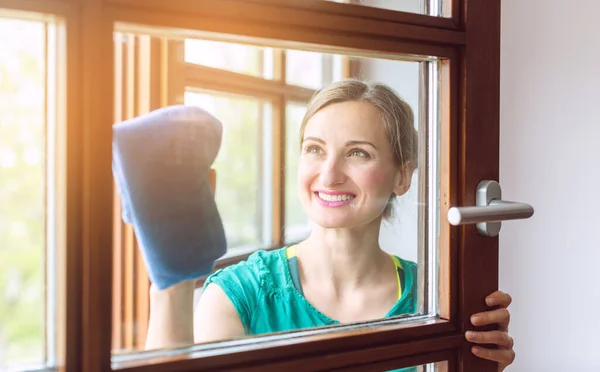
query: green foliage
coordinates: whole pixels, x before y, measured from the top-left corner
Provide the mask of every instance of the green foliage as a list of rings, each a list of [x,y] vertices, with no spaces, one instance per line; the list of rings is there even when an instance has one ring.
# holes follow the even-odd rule
[[[250,97],[227,95],[220,93],[188,93],[186,95],[186,103],[200,106],[210,112],[223,123],[223,134],[222,145],[213,166],[217,173],[217,182],[215,199],[224,225],[229,247],[236,247],[262,243],[262,235],[261,224],[262,218],[261,175],[263,171],[271,171],[263,169],[261,156],[262,124],[261,116],[264,102]]]
[[[298,196],[297,176],[298,164],[301,149],[299,141],[299,130],[306,108],[305,104],[295,103],[289,103],[286,109],[286,150],[285,189],[285,221],[286,235],[296,235],[295,231],[299,228],[305,227],[309,223]]]
[[[0,44],[2,48],[0,55],[0,368],[27,363],[38,363],[43,362],[45,301],[44,290],[45,212],[45,121],[44,116],[45,92],[44,24],[33,22],[0,19]]]

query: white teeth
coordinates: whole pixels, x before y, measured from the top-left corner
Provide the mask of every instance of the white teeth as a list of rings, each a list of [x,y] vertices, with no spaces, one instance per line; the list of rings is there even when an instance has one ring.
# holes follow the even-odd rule
[[[354,198],[354,196],[350,194],[331,195],[319,192],[318,194],[319,198],[320,198],[327,201],[336,202],[345,201]]]

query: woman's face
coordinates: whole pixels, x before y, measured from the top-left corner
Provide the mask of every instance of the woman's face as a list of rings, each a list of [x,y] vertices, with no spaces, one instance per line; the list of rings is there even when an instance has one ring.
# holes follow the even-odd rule
[[[329,105],[316,113],[306,124],[301,149],[298,172],[299,192],[301,201],[309,218],[319,225],[326,228],[348,228],[370,223],[381,216],[392,193],[397,192],[403,175],[395,164],[391,146],[387,139],[379,110],[368,102],[353,101]]]

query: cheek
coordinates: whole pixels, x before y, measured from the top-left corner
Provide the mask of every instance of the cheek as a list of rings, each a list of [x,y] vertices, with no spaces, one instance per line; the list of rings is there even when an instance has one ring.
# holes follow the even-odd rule
[[[297,176],[298,184],[300,189],[304,188],[311,184],[312,180],[315,178],[318,173],[316,167],[310,163],[301,161],[298,166]]]
[[[379,192],[384,193],[391,193],[393,188],[393,176],[392,172],[387,172],[380,169],[374,169],[370,170],[365,170],[360,176],[362,187]]]

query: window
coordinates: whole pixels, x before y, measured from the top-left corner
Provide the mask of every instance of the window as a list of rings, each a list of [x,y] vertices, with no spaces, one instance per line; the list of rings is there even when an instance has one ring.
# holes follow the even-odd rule
[[[57,112],[57,95],[59,71],[57,67],[57,26],[52,17],[33,13],[0,11],[0,42],[3,46],[0,56],[0,317],[0,370],[54,366],[57,360],[57,338],[62,331],[62,292],[57,284],[61,280],[62,256],[64,252],[61,215],[64,209],[62,193],[63,153],[64,140]]]
[[[420,62],[358,57],[296,49],[270,48],[259,47],[249,44],[221,41],[225,35],[213,35],[215,40],[194,39],[192,31],[141,28],[130,24],[119,24],[114,37],[116,75],[116,122],[148,112],[153,97],[169,92],[171,104],[183,104],[201,107],[223,122],[222,146],[212,167],[217,175],[215,198],[224,227],[228,245],[227,254],[218,261],[216,270],[245,260],[253,251],[278,249],[304,240],[310,234],[310,224],[299,198],[297,173],[300,154],[299,131],[308,100],[318,90],[332,82],[351,76],[372,81],[386,80],[411,106],[415,114],[415,124],[422,136],[427,136],[427,114],[419,111],[419,106],[437,103],[420,102],[425,96],[422,76],[430,64],[433,72],[437,62]],[[437,247],[426,242],[425,234],[436,226],[437,210],[427,208],[427,183],[433,189],[437,189],[435,164],[431,165],[431,177],[427,176],[428,163],[424,162],[414,174],[410,191],[395,200],[392,217],[382,225],[379,243],[387,252],[419,264],[418,309],[407,315],[422,315],[434,312],[434,289],[426,294],[425,281],[435,281],[436,269],[425,261],[425,251],[435,254]],[[131,227],[121,222],[120,201],[115,193],[116,206],[114,217],[115,251],[114,262],[113,351],[121,355],[144,349],[149,318],[149,284],[144,262]],[[152,71],[162,70],[166,77],[159,86],[152,84]],[[203,280],[199,280],[196,301],[201,295]],[[426,159],[428,150],[424,147],[420,157]]]
[[[272,245],[272,222],[269,217],[272,194],[268,192],[269,188],[266,184],[270,179],[265,179],[270,172],[268,160],[264,160],[264,149],[272,146],[268,137],[269,129],[272,125],[272,104],[257,97],[230,94],[221,92],[203,91],[199,89],[189,88],[184,97],[184,104],[202,107],[225,123],[224,135],[218,157],[213,166],[218,175],[216,188],[218,192],[215,196],[224,225],[230,253]]]
[[[442,3],[448,1],[440,0],[429,1],[423,0],[328,0],[335,2],[353,4],[364,6],[389,10],[422,14],[439,15],[440,13],[439,7]]]
[[[211,40],[186,39],[184,42],[185,56],[185,62],[213,68],[222,69],[238,73],[246,74],[257,77],[272,78],[272,69],[268,65],[268,57],[273,53],[272,48],[263,48],[233,43],[222,42]]]
[[[306,102],[289,102],[286,108],[286,128],[285,159],[286,163],[284,176],[285,182],[285,227],[283,241],[287,244],[302,240],[309,234],[309,224],[308,219],[303,210],[297,195],[297,177],[298,155],[301,151],[299,142],[296,134],[299,133],[301,123],[303,119],[306,108]]]
[[[45,225],[44,237],[36,239],[35,254],[47,263],[38,265],[37,291],[44,291],[44,307],[32,317],[42,317],[30,339],[38,344],[27,360],[12,356],[11,367],[24,363],[50,367],[63,366],[66,371],[244,369],[292,370],[306,364],[319,369],[391,369],[412,366],[431,371],[432,363],[447,362],[447,370],[493,370],[495,366],[469,355],[462,332],[471,327],[467,317],[483,307],[479,300],[497,286],[497,241],[480,237],[472,227],[451,228],[442,217],[450,206],[471,204],[478,180],[497,177],[497,120],[499,5],[481,0],[433,2],[414,14],[390,9],[380,3],[358,4],[324,1],[285,2],[281,0],[212,0],[209,7],[202,1],[180,0],[169,2],[126,0],[71,1],[27,1],[0,0],[2,16],[45,25],[43,121],[37,121],[37,130],[42,127],[45,159],[36,186],[44,198],[26,200],[41,211],[34,223]],[[260,151],[255,147],[241,187],[259,184],[241,201],[255,209],[228,216],[230,244],[228,255],[218,262],[218,268],[234,263],[256,248],[275,248],[301,238],[308,232],[307,218],[296,210],[291,190],[294,186],[293,139],[286,134],[297,129],[306,103],[320,84],[355,75],[418,87],[401,93],[418,115],[421,169],[414,175],[416,188],[399,202],[401,227],[386,240],[394,249],[399,237],[413,242],[413,260],[419,264],[419,288],[423,299],[416,318],[387,320],[240,339],[183,348],[132,353],[143,349],[148,316],[148,278],[132,228],[120,221],[120,202],[111,185],[111,124],[169,105],[186,102],[212,108],[217,116],[230,116],[226,125],[245,132],[248,142],[264,146]],[[217,197],[223,206],[241,193],[227,173],[230,157],[216,160],[217,174]],[[414,67],[411,80],[382,67],[387,64]],[[250,151],[232,155],[235,137],[226,137],[222,156],[246,156]],[[230,113],[231,108],[245,112],[243,119]],[[2,164],[17,161],[3,155]],[[10,208],[8,217],[21,218]],[[14,104],[3,115],[16,111]],[[484,128],[492,133],[481,137]],[[28,300],[22,293],[17,301]]]

